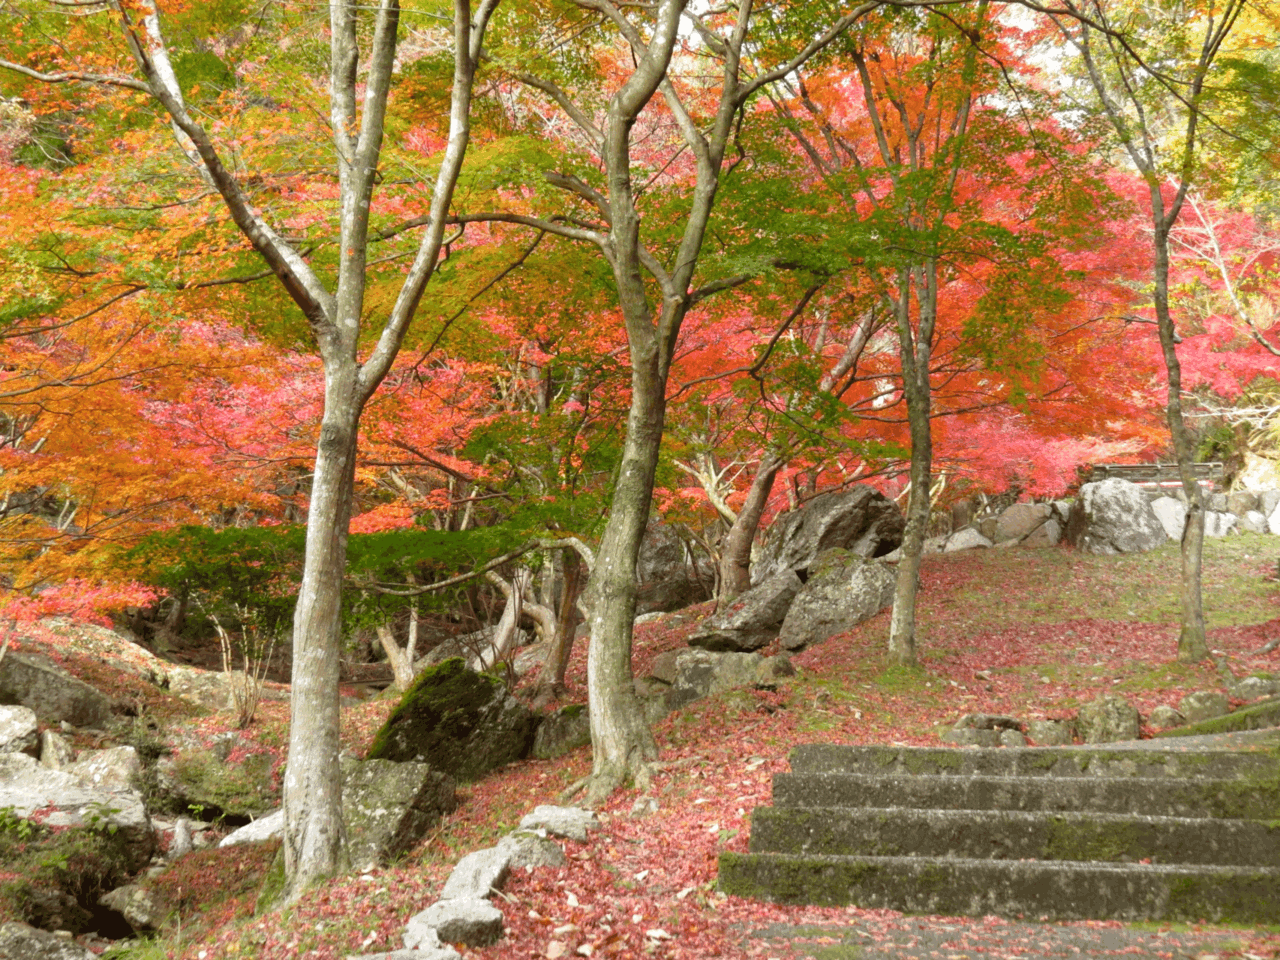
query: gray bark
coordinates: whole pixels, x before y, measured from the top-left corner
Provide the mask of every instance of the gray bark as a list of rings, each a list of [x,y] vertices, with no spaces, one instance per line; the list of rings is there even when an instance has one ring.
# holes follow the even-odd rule
[[[273,271],[310,323],[325,369],[325,399],[308,515],[304,566],[294,621],[291,723],[288,767],[284,787],[285,827],[284,856],[290,896],[346,867],[338,761],[338,668],[340,648],[340,599],[361,412],[393,363],[418,303],[439,259],[450,200],[468,142],[472,83],[487,24],[499,0],[482,0],[473,14],[469,0],[454,0],[455,65],[449,136],[418,253],[370,356],[360,364],[356,351],[364,305],[370,199],[375,185],[396,45],[399,11],[398,0],[378,0],[372,11],[372,38],[366,58],[360,55],[357,5],[331,2],[330,114],[340,189],[339,259],[335,289],[331,292],[306,261],[252,206],[234,170],[225,163],[218,144],[189,112],[174,72],[156,3],[146,0],[137,5],[110,3],[102,8],[118,19],[124,41],[144,79],[110,77],[78,72],[48,74],[4,61],[0,66],[46,82],[86,82],[126,87],[150,94],[168,114],[180,147],[222,199],[230,217]]]

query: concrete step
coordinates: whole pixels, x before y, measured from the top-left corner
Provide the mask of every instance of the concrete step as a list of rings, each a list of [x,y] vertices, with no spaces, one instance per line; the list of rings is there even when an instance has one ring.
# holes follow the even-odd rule
[[[792,904],[849,905],[931,914],[1069,919],[1169,920],[1272,924],[1280,914],[1280,868],[1095,863],[912,857],[874,857],[724,853],[720,857],[719,888],[729,894]]]
[[[796,747],[789,756],[792,773],[824,773],[1022,776],[1124,776],[1128,777],[1223,778],[1280,775],[1280,754],[1264,749],[1207,751],[1178,749],[1176,742],[1162,742],[1158,749],[1147,740],[1133,744],[1098,747],[984,748],[945,748],[811,744]]]
[[[1180,817],[1218,817],[1280,821],[1280,780],[1263,783],[1253,780],[1160,778],[947,776],[935,775],[876,775],[824,773],[779,773],[773,779],[773,805],[787,807],[854,807],[1072,812],[1076,811]]]
[[[1280,866],[1280,825],[1253,820],[1188,818],[1099,814],[975,810],[861,809],[776,807],[756,809],[751,816],[750,851],[757,853],[812,854],[851,856],[919,856],[976,859],[1031,859],[1057,861],[1188,863],[1271,867]]]

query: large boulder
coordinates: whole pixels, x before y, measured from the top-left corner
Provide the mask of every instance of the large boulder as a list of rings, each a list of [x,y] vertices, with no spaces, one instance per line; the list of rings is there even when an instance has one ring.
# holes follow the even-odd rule
[[[130,870],[138,870],[147,863],[155,849],[155,835],[140,794],[131,789],[96,788],[68,772],[48,769],[25,753],[0,754],[0,809],[11,808],[15,816],[28,820],[40,810],[40,822],[49,827],[76,828],[104,832],[120,843],[122,856]]]
[[[1047,503],[1013,503],[996,520],[992,539],[994,543],[1021,542],[1052,518],[1052,506]]]
[[[347,831],[349,856],[354,869],[359,870],[390,863],[413,847],[427,831],[456,806],[454,780],[423,763],[395,763],[385,760],[362,761],[349,759],[342,762],[343,788],[343,810]]]
[[[366,758],[399,762],[418,761],[461,781],[471,781],[500,766],[528,756],[539,718],[510,694],[498,678],[470,671],[462,659],[453,657],[424,672],[405,694],[374,740]]]
[[[111,715],[111,703],[107,697],[88,684],[64,672],[50,661],[9,650],[0,661],[0,704],[18,704],[28,707],[46,722],[65,721],[77,727],[103,728]]]
[[[1181,500],[1168,496],[1160,496],[1151,502],[1152,509],[1168,538],[1180,542],[1185,528],[1187,513],[1187,507]]]
[[[1166,542],[1168,535],[1141,488],[1134,484],[1118,478],[1110,478],[1081,486],[1079,496],[1072,507],[1067,527],[1067,540],[1081,552],[1101,554],[1138,553],[1152,550]]]
[[[171,809],[201,809],[206,816],[258,817],[278,806],[280,801],[278,766],[280,756],[250,740],[236,738],[216,740],[210,748],[194,740],[180,744],[177,750],[160,758],[154,765],[153,776],[157,796]]]
[[[793,600],[803,585],[799,576],[791,570],[785,570],[758,584],[737,597],[724,608],[703,621],[690,636],[688,641],[691,646],[716,651],[750,652],[765,646],[777,636]]]
[[[675,682],[666,694],[666,706],[673,711],[694,701],[724,690],[756,684],[765,659],[760,653],[715,652],[701,649],[689,649],[678,656]]]
[[[538,726],[534,739],[531,754],[536,759],[553,759],[591,743],[589,715],[586,705],[570,703],[545,717]]]
[[[896,582],[896,572],[884,563],[868,560],[844,550],[832,550],[824,553],[809,570],[809,577],[790,604],[779,634],[781,645],[788,650],[798,650],[850,629],[855,625],[868,619],[892,604]]]
[[[859,485],[846,490],[820,495],[801,508],[777,519],[769,529],[766,543],[760,557],[753,565],[753,583],[761,583],[784,571],[807,571],[820,554],[829,549],[840,548],[867,558],[877,558],[889,554],[901,544],[905,521],[897,505],[871,487]]]
[[[637,615],[655,612],[669,612],[710,599],[713,576],[711,570],[700,570],[691,557],[684,541],[667,525],[653,521],[648,527],[642,542],[637,564]]]

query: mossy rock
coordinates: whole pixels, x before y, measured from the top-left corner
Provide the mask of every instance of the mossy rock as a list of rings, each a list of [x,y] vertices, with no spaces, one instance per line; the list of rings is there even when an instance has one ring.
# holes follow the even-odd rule
[[[403,697],[374,740],[366,758],[400,762],[420,761],[463,782],[475,780],[493,769],[528,756],[539,718],[510,694],[500,679],[469,670],[461,658],[451,658],[425,671]]]
[[[16,919],[42,929],[66,929],[77,934],[94,926],[98,897],[127,880],[134,864],[129,841],[124,832],[111,829],[54,829],[17,818],[10,811],[0,811],[0,861],[4,866],[0,886],[0,919]]]

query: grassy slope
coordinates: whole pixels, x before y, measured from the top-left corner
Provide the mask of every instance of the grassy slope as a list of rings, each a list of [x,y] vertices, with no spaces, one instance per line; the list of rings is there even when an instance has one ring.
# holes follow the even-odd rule
[[[1085,557],[1064,549],[1037,551],[993,550],[927,558],[923,570],[919,672],[885,669],[887,613],[794,658],[800,676],[776,692],[738,691],[704,701],[662,721],[656,729],[665,769],[654,779],[658,813],[632,818],[635,790],[620,792],[601,813],[605,828],[587,844],[569,844],[570,866],[512,878],[502,903],[509,933],[499,945],[473,953],[484,958],[547,956],[589,945],[594,955],[695,957],[754,955],[766,946],[744,943],[741,931],[770,923],[854,922],[883,928],[906,922],[885,911],[780,908],[722,897],[714,891],[716,858],[722,849],[745,850],[749,810],[769,803],[771,774],[786,769],[789,748],[805,741],[936,743],[938,730],[966,711],[1009,712],[1025,719],[1064,716],[1105,691],[1123,693],[1146,713],[1193,690],[1220,688],[1213,665],[1175,665],[1177,553],[1173,545],[1137,557]],[[248,898],[222,900],[214,910],[202,910],[200,895],[187,888],[182,931],[171,928],[162,942],[126,954],[141,958],[332,957],[397,948],[405,919],[431,902],[457,857],[492,843],[537,803],[554,802],[558,791],[589,770],[589,754],[585,749],[556,761],[519,763],[467,789],[460,809],[400,865],[362,877],[341,879],[311,894],[286,913],[250,917]],[[1280,669],[1280,653],[1254,660],[1246,655],[1280,630],[1280,585],[1272,581],[1280,540],[1245,535],[1206,544],[1205,597],[1213,647],[1236,674]],[[704,608],[695,608],[640,627],[635,642],[638,675],[658,652],[678,647]],[[353,749],[365,747],[390,705],[375,701],[345,711],[346,734]],[[1280,954],[1280,938],[1256,931],[1241,934],[1243,947],[1262,957]],[[259,739],[280,744],[284,713],[273,703],[258,726]],[[580,648],[568,674],[572,690],[584,699],[585,662]],[[952,919],[943,922],[976,935],[985,921]],[[201,724],[206,735],[218,724],[212,717]]]

